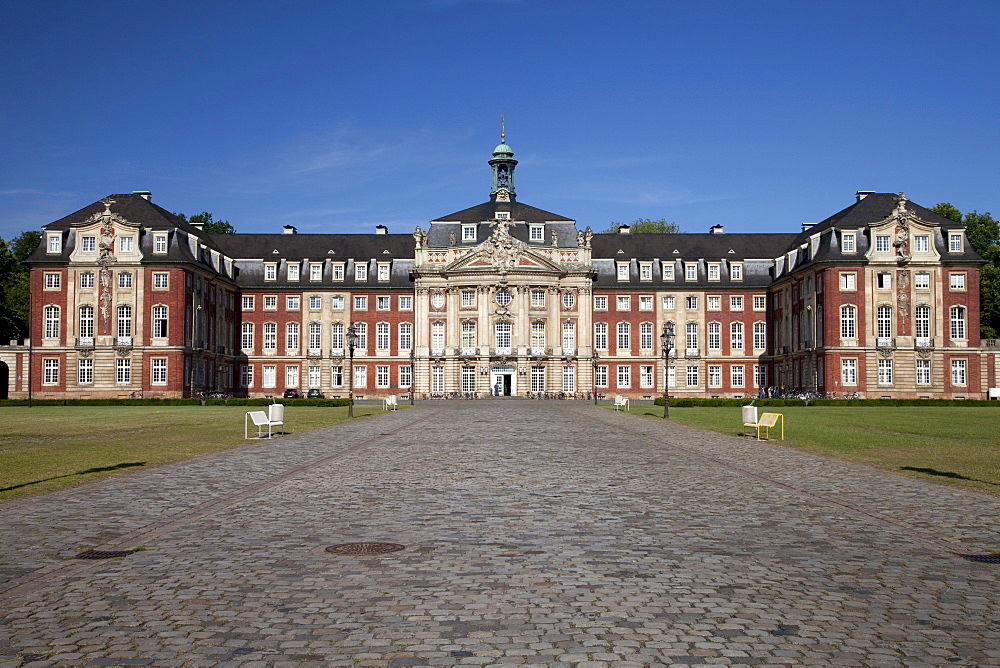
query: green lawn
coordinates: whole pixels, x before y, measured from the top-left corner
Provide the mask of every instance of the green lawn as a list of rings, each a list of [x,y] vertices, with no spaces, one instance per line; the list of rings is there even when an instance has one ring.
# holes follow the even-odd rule
[[[175,462],[252,443],[244,439],[244,416],[248,409],[260,411],[260,407],[230,406],[37,406],[0,408],[0,418],[6,426],[0,437],[0,500],[48,492],[121,473]],[[299,433],[332,425],[347,418],[347,407],[285,406],[285,431]],[[355,405],[355,418],[370,415],[380,410],[377,406]]]
[[[856,407],[812,406],[759,408],[757,413],[776,412],[784,415],[786,441],[778,441],[779,429],[770,430],[776,443],[805,451],[846,460],[927,480],[974,489],[1000,497],[1000,409],[984,407]],[[741,434],[741,414],[739,408],[670,408],[670,419],[691,426],[728,434]],[[663,420],[663,406],[640,405],[632,407],[631,413]]]

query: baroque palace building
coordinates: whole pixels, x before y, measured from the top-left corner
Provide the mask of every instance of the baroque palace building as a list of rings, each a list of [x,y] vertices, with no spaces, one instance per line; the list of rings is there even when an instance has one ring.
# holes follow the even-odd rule
[[[583,397],[591,393],[652,399],[668,388],[672,397],[746,397],[791,390],[863,397],[983,399],[998,382],[997,349],[978,340],[980,259],[969,246],[963,227],[896,194],[859,192],[854,203],[820,223],[786,234],[726,234],[720,224],[703,234],[594,234],[573,220],[517,201],[513,152],[503,139],[489,162],[493,180],[488,201],[429,222],[411,234],[314,234],[207,234],[153,203],[147,192],[110,196],[44,227],[42,244],[31,258],[31,341],[0,350],[0,382],[11,399],[30,395],[36,398],[176,397],[212,390],[256,397],[279,396],[286,388],[319,389],[328,397],[381,398],[392,394],[437,397],[468,393],[528,396],[537,393]],[[660,336],[668,322],[676,332],[675,346],[664,358]]]

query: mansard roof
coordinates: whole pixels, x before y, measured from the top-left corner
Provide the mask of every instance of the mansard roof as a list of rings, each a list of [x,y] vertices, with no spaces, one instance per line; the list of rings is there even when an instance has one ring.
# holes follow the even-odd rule
[[[432,223],[439,222],[457,222],[476,223],[493,220],[497,211],[504,212],[510,212],[510,217],[512,221],[539,223],[548,222],[573,222],[573,220],[529,205],[518,202],[513,196],[510,202],[498,202],[493,199],[484,203],[453,213],[431,221]]]
[[[414,238],[409,234],[260,234],[238,233],[234,234],[215,234],[209,235],[213,241],[230,256],[239,259],[256,259],[266,261],[282,259],[319,261],[323,260],[342,261],[365,258],[388,259],[414,258],[415,251]]]
[[[622,260],[628,259],[653,260],[737,260],[774,258],[784,253],[796,238],[796,234],[775,233],[771,234],[681,233],[671,234],[608,234],[594,234],[592,239],[593,257]]]

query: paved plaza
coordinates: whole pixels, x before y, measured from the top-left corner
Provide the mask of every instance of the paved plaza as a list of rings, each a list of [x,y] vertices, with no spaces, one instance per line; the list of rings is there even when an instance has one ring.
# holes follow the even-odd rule
[[[595,408],[582,401],[483,400],[434,402],[309,433],[252,442],[245,448],[0,506],[0,665],[389,665],[768,665],[917,666],[946,664],[1000,666],[1000,566],[985,556],[1000,550],[1000,499],[840,463],[762,443]],[[404,549],[381,555],[334,554],[325,548],[350,543],[395,543]],[[73,559],[86,549],[126,550],[143,548],[120,559]]]

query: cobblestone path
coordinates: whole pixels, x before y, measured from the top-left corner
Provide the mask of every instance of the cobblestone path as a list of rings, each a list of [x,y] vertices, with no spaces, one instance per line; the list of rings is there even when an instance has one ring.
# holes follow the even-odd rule
[[[806,455],[771,445],[594,408],[581,402],[486,400],[424,403],[413,409],[270,441],[176,465],[0,506],[0,665],[391,665],[770,665],[915,666],[953,664],[1000,667],[1000,565],[970,559],[1000,550],[1000,500]],[[393,542],[406,549],[381,556],[335,555],[324,548],[350,542]],[[122,559],[91,561],[71,558],[86,549],[128,549],[145,548]]]

